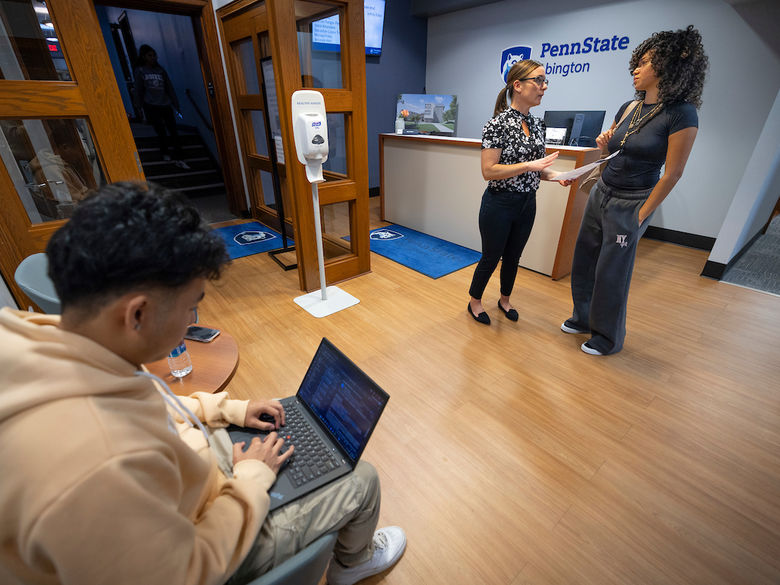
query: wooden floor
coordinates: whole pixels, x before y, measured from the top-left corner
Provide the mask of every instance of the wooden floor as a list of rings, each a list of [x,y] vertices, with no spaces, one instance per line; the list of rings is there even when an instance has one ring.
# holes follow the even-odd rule
[[[296,271],[283,272],[265,253],[236,260],[220,282],[210,285],[200,311],[202,323],[228,330],[238,341],[241,360],[230,391],[238,399],[293,395],[322,336],[327,336],[391,394],[390,402],[364,456],[377,467],[384,491],[380,524],[400,524],[408,533],[408,550],[395,569],[365,582],[391,585],[652,584],[780,584],[780,298],[698,277],[707,253],[649,240],[641,241],[629,304],[626,346],[620,355],[591,357],[578,350],[585,337],[561,333],[559,325],[570,313],[569,279],[557,282],[521,268],[512,299],[521,316],[516,324],[505,319],[495,307],[499,288],[495,276],[483,300],[494,322],[489,328],[475,322],[465,311],[473,266],[434,281],[377,255],[372,255],[372,273],[338,285],[361,301],[358,305],[322,319],[313,318],[292,301],[300,293]]]

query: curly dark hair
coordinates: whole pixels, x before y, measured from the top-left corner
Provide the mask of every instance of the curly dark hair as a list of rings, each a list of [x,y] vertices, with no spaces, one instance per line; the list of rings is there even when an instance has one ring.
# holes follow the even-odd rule
[[[53,281],[63,309],[73,306],[82,307],[102,306],[112,298],[146,286],[174,288],[184,285],[199,277],[216,279],[229,261],[224,241],[202,221],[197,210],[188,204],[183,197],[154,184],[120,182],[101,187],[78,205],[69,221],[52,236],[46,250],[49,262],[49,276]]]
[[[657,32],[640,44],[634,51],[630,60],[629,69],[632,75],[641,58],[650,51],[652,67],[659,78],[659,100],[665,104],[682,101],[691,103],[698,109],[701,105],[701,98],[705,76],[709,62],[704,50],[700,33],[690,24],[686,29]],[[636,95],[637,99],[643,99],[645,91],[637,91]]]

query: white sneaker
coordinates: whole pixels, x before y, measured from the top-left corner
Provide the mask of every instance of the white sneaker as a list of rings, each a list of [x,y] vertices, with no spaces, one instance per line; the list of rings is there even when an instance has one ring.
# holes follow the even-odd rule
[[[570,334],[578,334],[589,333],[589,331],[587,331],[579,329],[569,326],[565,322],[561,324],[560,329],[564,332]]]
[[[374,548],[373,557],[368,561],[353,567],[344,567],[334,559],[330,562],[327,572],[327,585],[352,585],[366,578],[384,571],[396,563],[406,548],[406,537],[402,528],[395,526],[390,526],[376,531],[373,538]]]
[[[581,350],[586,353],[590,355],[602,356],[604,354],[598,350],[592,347],[586,342],[581,345]]]

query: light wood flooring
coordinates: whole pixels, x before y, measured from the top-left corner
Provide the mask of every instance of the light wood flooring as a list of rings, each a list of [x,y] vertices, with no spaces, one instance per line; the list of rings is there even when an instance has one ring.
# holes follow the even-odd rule
[[[227,330],[239,341],[240,363],[229,390],[237,399],[293,395],[322,336],[328,337],[382,386],[392,398],[363,457],[377,467],[384,489],[380,524],[400,524],[408,533],[408,549],[396,568],[365,583],[394,585],[649,584],[752,585],[780,583],[780,298],[699,277],[707,253],[650,240],[641,241],[629,303],[626,346],[622,353],[607,357],[588,356],[578,349],[586,337],[561,333],[559,325],[570,313],[569,278],[557,282],[521,268],[512,299],[521,316],[516,324],[505,319],[497,310],[498,283],[495,275],[483,300],[494,322],[488,327],[476,323],[465,311],[473,266],[434,281],[374,253],[371,273],[338,285],[361,301],[358,305],[322,319],[315,319],[292,302],[299,292],[296,271],[283,272],[265,253],[236,260],[221,281],[209,285],[200,312],[202,323]]]

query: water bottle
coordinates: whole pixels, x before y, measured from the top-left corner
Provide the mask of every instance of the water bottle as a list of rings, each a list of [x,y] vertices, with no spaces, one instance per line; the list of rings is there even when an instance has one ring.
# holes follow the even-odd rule
[[[186,347],[184,340],[182,340],[180,344],[173,350],[171,352],[167,358],[171,373],[174,377],[181,378],[189,374],[193,370],[191,359]]]

